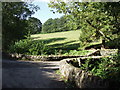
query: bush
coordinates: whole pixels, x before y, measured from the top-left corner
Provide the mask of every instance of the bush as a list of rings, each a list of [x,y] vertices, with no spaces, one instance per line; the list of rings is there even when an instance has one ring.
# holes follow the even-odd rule
[[[31,46],[29,50],[29,54],[34,55],[45,55],[46,53],[47,48],[44,43],[43,41],[34,41],[31,45]]]
[[[92,59],[88,59],[83,63],[82,64],[80,68],[89,72],[96,76],[98,76],[102,78],[103,79],[107,80],[111,83],[112,83],[113,88],[115,85],[115,87],[119,87],[119,85],[118,85],[120,82],[120,55],[115,55],[117,56],[113,56],[108,58],[103,58],[98,60],[97,58],[97,60],[90,58]]]
[[[24,54],[22,53],[28,52],[31,44],[31,40],[29,39],[25,39],[18,41],[11,45],[10,44],[9,51],[9,52],[14,53],[19,53]]]
[[[101,59],[101,64],[100,62],[98,67],[100,68],[96,69],[97,70],[96,75],[98,75],[103,78],[106,79],[111,79],[117,81],[119,81],[120,83],[120,55],[115,55],[117,56],[114,56],[110,58],[105,58]]]
[[[9,49],[9,52],[12,53],[17,53],[24,54],[35,55],[39,55],[46,54],[46,51],[47,49],[43,41],[34,41],[30,39],[25,39],[18,41],[13,44],[15,45],[11,45]]]

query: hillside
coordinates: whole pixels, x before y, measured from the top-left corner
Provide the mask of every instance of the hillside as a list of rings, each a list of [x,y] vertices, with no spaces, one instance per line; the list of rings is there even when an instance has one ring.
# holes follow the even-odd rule
[[[80,30],[75,30],[77,31],[73,31],[59,32],[55,33],[41,34],[35,34],[31,36],[34,40],[41,40],[45,42],[47,46],[51,47],[53,50],[61,50],[59,49],[64,50],[68,50],[66,51],[71,50],[75,50],[79,48],[79,42]]]

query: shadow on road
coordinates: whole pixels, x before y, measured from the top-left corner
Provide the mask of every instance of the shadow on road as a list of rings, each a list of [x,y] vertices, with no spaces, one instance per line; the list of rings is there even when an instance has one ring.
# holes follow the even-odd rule
[[[65,88],[66,86],[66,85],[60,78],[60,76],[55,73],[56,72],[54,71],[59,69],[59,61],[53,61],[49,62],[51,61],[42,62],[38,61],[39,62],[31,61],[16,61],[6,60],[2,60],[2,87],[5,88]]]

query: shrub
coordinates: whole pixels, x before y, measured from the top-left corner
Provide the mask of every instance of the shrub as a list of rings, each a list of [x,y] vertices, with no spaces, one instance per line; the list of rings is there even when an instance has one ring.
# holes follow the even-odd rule
[[[29,50],[29,54],[34,55],[41,55],[39,54],[44,55],[46,54],[46,52],[47,49],[43,41],[34,41],[31,45]]]
[[[99,63],[99,69],[98,67],[96,75],[98,75],[103,78],[106,79],[113,79],[111,80],[119,81],[120,83],[120,77],[119,79],[120,75],[120,55],[115,55],[117,56],[114,56],[110,58],[105,58],[101,59],[101,63]]]
[[[112,86],[116,86],[119,87],[119,85],[117,86],[118,83],[120,83],[120,55],[116,55],[111,57],[105,58],[103,58],[98,60],[97,58],[97,60],[95,59],[90,58],[92,59],[88,59],[83,63],[82,64],[80,68],[89,72],[96,76],[98,76],[102,78],[103,79],[110,81],[110,83],[114,83],[113,84]]]
[[[24,39],[19,41],[18,41],[11,45],[10,44],[9,51],[9,52],[14,53],[21,53],[22,54],[28,52],[31,44],[31,40],[29,39]]]
[[[18,53],[23,54],[36,55],[46,54],[46,51],[47,49],[43,41],[34,41],[31,39],[24,39],[19,41],[18,41],[13,44],[15,45],[11,45],[9,49],[9,52],[12,53]]]

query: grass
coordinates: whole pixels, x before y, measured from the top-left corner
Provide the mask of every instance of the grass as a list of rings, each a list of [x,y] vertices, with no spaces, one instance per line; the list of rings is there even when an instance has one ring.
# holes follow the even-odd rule
[[[34,40],[40,41],[44,41],[44,42],[49,49],[47,51],[47,55],[52,55],[50,54],[57,55],[62,55],[60,54],[65,55],[85,55],[90,52],[87,50],[80,50],[80,39],[79,41],[80,34],[80,30],[75,30],[73,31],[59,32],[55,33],[39,34],[30,35],[32,36],[30,37]],[[94,44],[96,44],[96,42],[91,43]]]
[[[79,42],[80,30],[75,30],[77,31],[72,31],[60,32],[54,33],[42,34],[38,34],[32,35],[32,38],[34,38],[34,40],[44,40],[53,39],[53,42],[48,43],[47,45],[56,45],[54,46],[65,43],[69,45],[72,44],[80,43]],[[60,38],[56,40],[55,38]]]
[[[45,44],[50,48],[51,48],[49,51],[50,54],[55,54],[57,52],[62,53],[62,54],[66,52],[69,52],[71,50],[76,50],[80,47],[79,42],[80,30],[76,30],[74,31],[59,32],[55,33],[41,34],[37,34],[31,35],[31,37],[32,39],[42,41],[40,40],[44,41]]]

